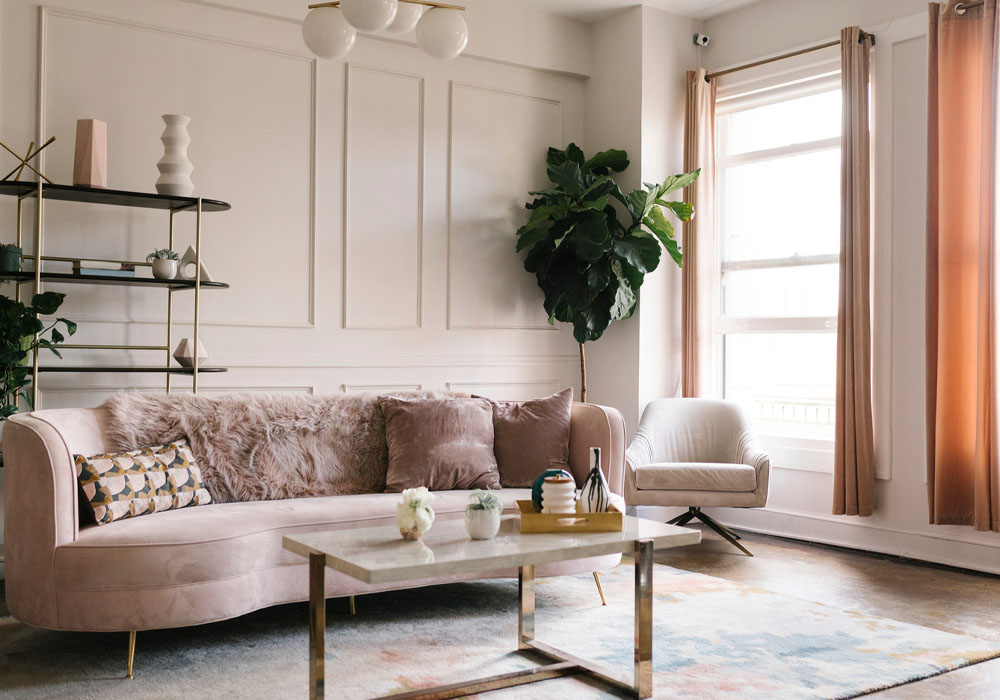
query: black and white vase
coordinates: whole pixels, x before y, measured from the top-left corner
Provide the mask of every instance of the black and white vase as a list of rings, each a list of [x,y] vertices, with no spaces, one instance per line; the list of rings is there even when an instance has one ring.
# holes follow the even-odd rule
[[[582,511],[594,513],[607,511],[610,504],[610,492],[605,478],[601,470],[601,449],[593,446],[590,451],[590,471],[583,485],[580,495]]]

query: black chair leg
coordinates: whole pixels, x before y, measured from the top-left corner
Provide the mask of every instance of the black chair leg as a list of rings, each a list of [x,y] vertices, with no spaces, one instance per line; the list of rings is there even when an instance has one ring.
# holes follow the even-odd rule
[[[695,515],[694,509],[689,508],[689,510],[677,516],[666,523],[671,525],[682,526],[686,525]]]
[[[730,530],[697,508],[693,510],[692,515],[702,522],[733,545],[750,557],[754,556],[749,550],[738,541],[740,537]]]

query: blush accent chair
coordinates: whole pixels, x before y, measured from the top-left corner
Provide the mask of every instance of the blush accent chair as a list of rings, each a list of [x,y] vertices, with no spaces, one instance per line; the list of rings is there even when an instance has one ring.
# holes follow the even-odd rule
[[[674,398],[651,401],[645,408],[637,432],[626,453],[625,496],[628,506],[683,506],[689,509],[668,523],[683,526],[695,517],[750,557],[754,555],[738,541],[741,537],[703,512],[701,507],[762,507],[766,504],[770,466],[769,455],[760,448],[746,412],[737,403],[716,399]]]

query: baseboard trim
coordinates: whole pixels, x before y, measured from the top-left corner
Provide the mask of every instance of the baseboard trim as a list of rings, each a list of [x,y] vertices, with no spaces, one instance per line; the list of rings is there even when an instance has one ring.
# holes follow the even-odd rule
[[[734,522],[732,509],[713,509],[711,515],[728,527],[797,540],[889,555],[987,573],[1000,575],[1000,543],[976,541],[969,537],[956,538],[938,537],[882,526],[871,525],[825,515],[775,509],[747,510]],[[810,520],[825,531],[804,532],[802,525]]]

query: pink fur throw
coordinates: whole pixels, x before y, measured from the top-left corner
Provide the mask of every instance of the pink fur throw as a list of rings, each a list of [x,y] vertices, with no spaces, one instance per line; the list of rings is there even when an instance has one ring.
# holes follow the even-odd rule
[[[385,491],[388,465],[385,424],[376,395],[305,396],[240,393],[216,397],[123,393],[110,398],[104,405],[111,415],[108,438],[110,451],[126,451],[187,437],[203,474],[205,484],[215,502],[266,500]],[[419,392],[405,396],[435,398],[464,395],[435,392]]]

